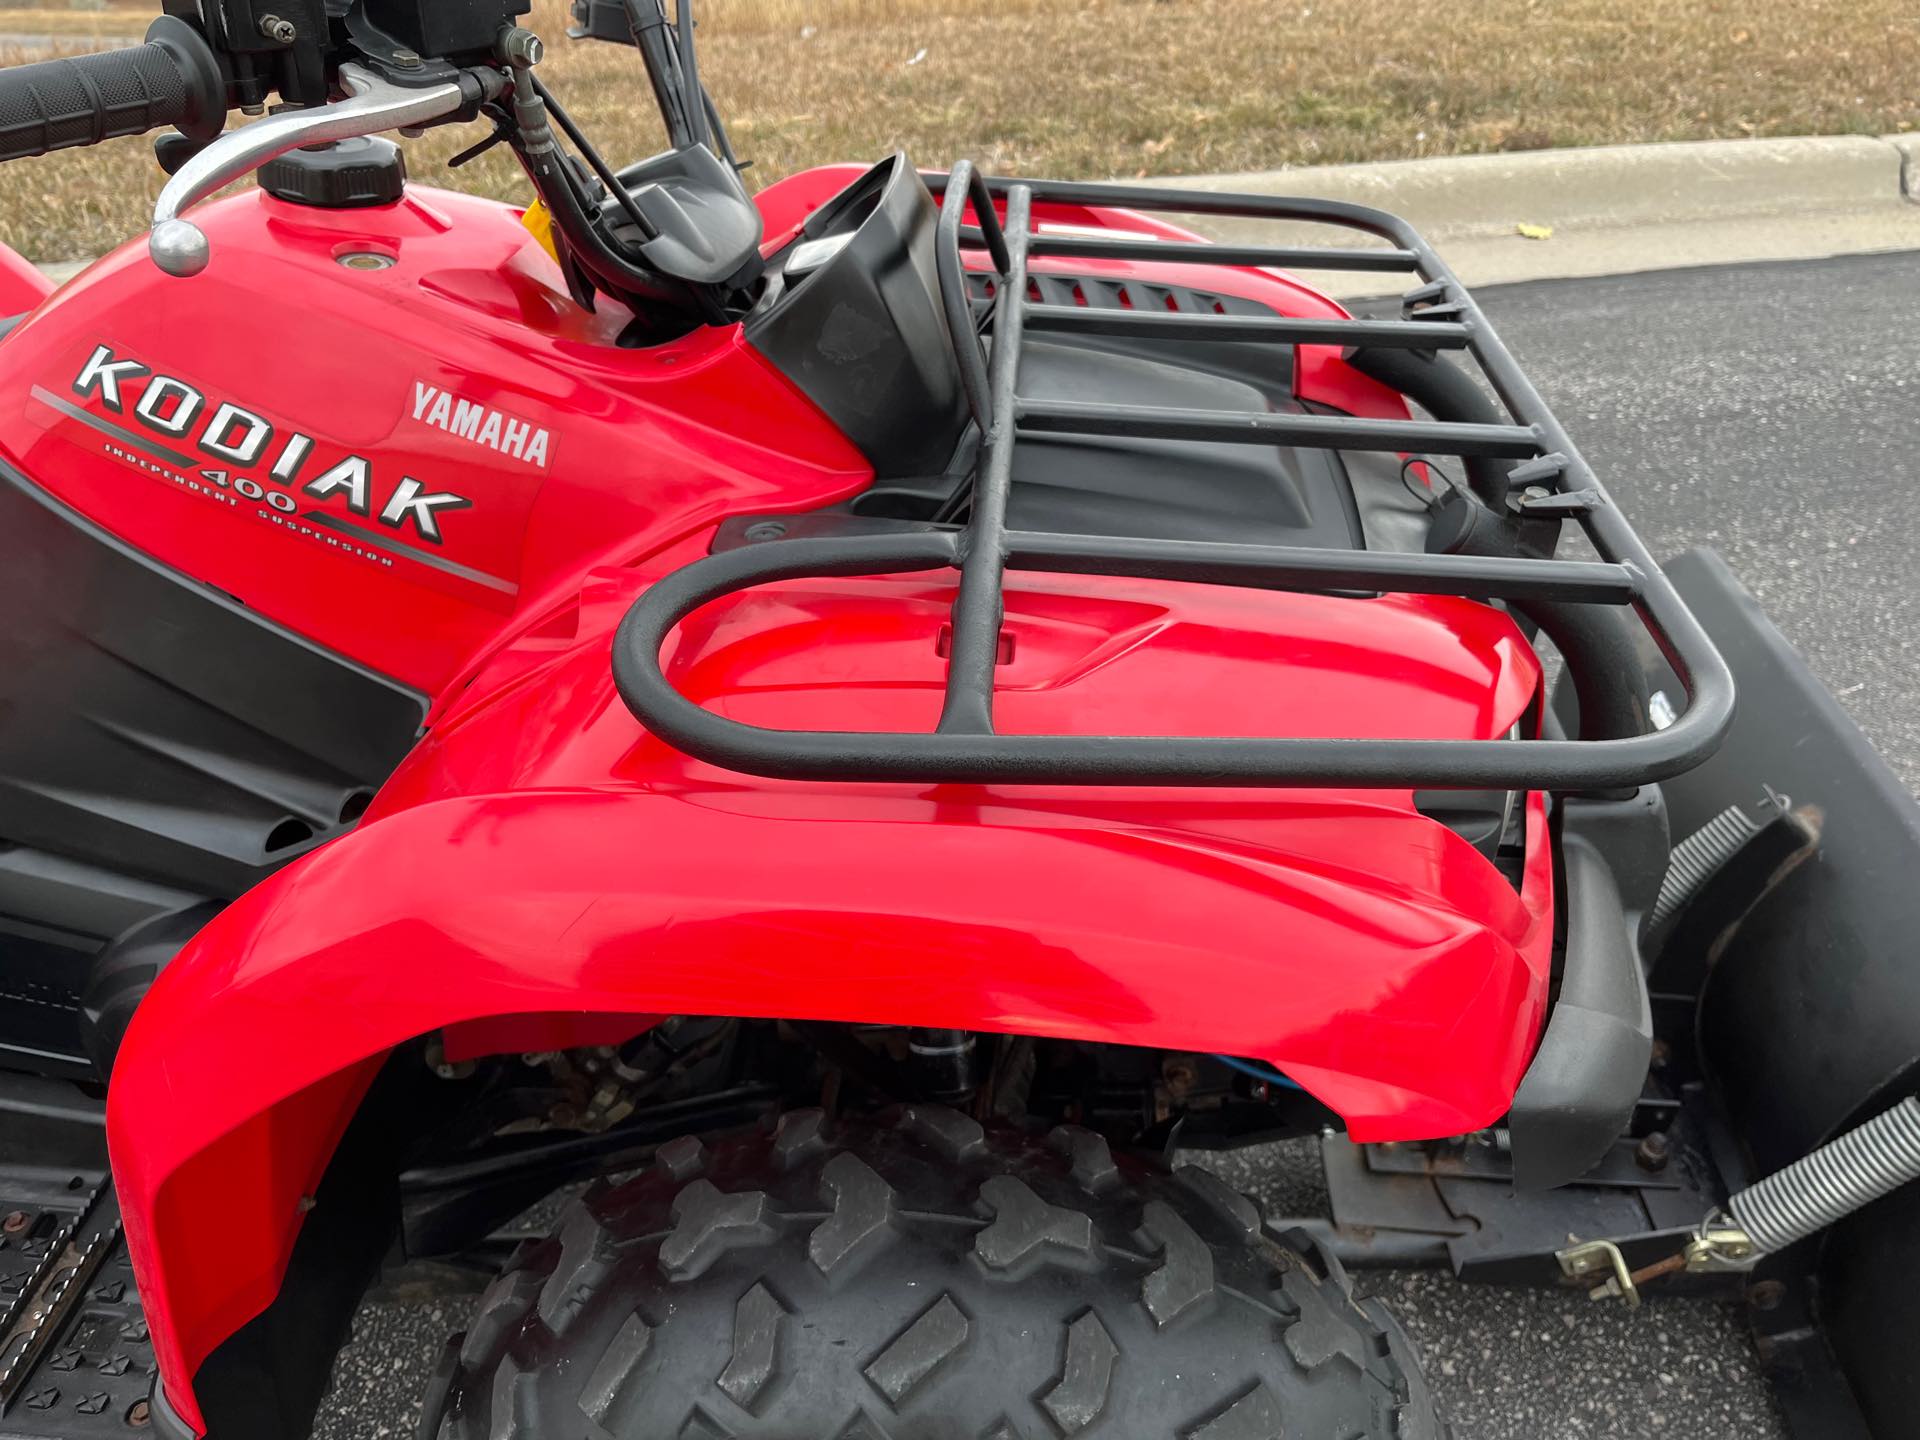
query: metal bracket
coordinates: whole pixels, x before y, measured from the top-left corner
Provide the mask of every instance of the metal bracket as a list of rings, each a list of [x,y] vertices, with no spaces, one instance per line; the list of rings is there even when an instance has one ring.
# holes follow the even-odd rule
[[[1718,1214],[1703,1221],[1693,1240],[1688,1243],[1683,1252],[1686,1270],[1690,1273],[1737,1273],[1751,1270],[1761,1257],[1752,1237],[1740,1226]]]
[[[1523,516],[1533,519],[1549,519],[1572,518],[1601,508],[1606,502],[1598,492],[1589,488],[1570,492],[1551,492],[1531,485],[1516,498],[1515,506]]]
[[[396,86],[357,64],[343,64],[339,72],[340,85],[349,98],[319,107],[281,112],[225,134],[185,161],[164,187],[154,207],[148,251],[157,266],[167,274],[184,277],[201,273],[210,260],[210,246],[202,229],[179,217],[186,209],[277,156],[305,146],[422,124],[458,111],[469,98],[461,85],[453,81],[415,88]]]
[[[1575,1244],[1554,1253],[1563,1274],[1574,1279],[1584,1279],[1610,1269],[1609,1277],[1586,1291],[1590,1300],[1622,1298],[1630,1308],[1638,1308],[1642,1300],[1630,1269],[1620,1249],[1614,1242],[1603,1239]]]
[[[1737,1273],[1751,1269],[1760,1256],[1749,1234],[1717,1213],[1703,1220],[1693,1236],[1679,1253],[1636,1270],[1631,1268],[1619,1246],[1610,1240],[1577,1241],[1554,1254],[1563,1274],[1572,1279],[1585,1279],[1608,1271],[1607,1278],[1587,1289],[1589,1300],[1623,1299],[1630,1309],[1641,1305],[1641,1285],[1680,1270],[1689,1273]]]

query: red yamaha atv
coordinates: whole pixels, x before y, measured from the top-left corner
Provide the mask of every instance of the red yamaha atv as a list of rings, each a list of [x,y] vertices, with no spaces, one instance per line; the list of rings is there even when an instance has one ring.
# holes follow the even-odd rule
[[[8,254],[0,351],[0,1435],[303,1436],[361,1293],[393,1260],[451,1256],[494,1277],[424,1393],[421,1437],[1435,1437],[1443,1426],[1402,1331],[1348,1288],[1344,1264],[1446,1262],[1465,1278],[1584,1286],[1631,1301],[1651,1282],[1747,1294],[1796,1423],[1900,1429],[1912,1412],[1920,1159],[1914,891],[1873,882],[1920,849],[1912,804],[1711,556],[1657,566],[1464,289],[1403,221],[1348,205],[918,172],[905,158],[805,173],[750,196],[698,71],[688,2],[580,0],[578,33],[638,47],[668,131],[667,152],[615,170],[545,87],[518,2],[202,0],[157,20],[144,47],[0,72],[0,149],[21,156],[169,125],[154,230],[58,292]],[[477,120],[518,155],[539,201],[526,211],[408,184],[389,130]],[[1334,1214],[1273,1219],[1177,1152],[1320,1135]],[[1207,243],[1163,219],[1178,213],[1344,225],[1364,244],[1312,251]],[[1399,312],[1360,320],[1280,271],[1296,265],[1406,277]],[[548,1239],[504,1253],[501,1227],[555,1187],[589,1180]],[[259,189],[189,207],[258,167]],[[1598,558],[1554,558],[1570,525]]]

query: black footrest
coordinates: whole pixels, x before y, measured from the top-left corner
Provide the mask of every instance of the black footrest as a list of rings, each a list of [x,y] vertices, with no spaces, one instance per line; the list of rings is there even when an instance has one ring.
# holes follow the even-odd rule
[[[107,1175],[102,1147],[99,1166],[66,1170],[41,1165],[0,1168],[0,1440],[88,1440],[150,1433],[149,1395],[154,1373],[153,1351],[122,1234],[120,1212]]]

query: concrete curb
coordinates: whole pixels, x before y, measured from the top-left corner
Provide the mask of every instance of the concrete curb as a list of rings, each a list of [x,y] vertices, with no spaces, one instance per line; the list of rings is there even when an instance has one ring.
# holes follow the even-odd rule
[[[1701,265],[1806,259],[1920,247],[1920,133],[1879,137],[1853,136],[1698,142],[1544,151],[1183,178],[1175,183],[1202,189],[1322,198],[1368,205],[1401,214],[1438,246],[1461,279],[1473,286],[1544,279],[1623,274]],[[1320,226],[1196,218],[1193,228],[1222,241],[1316,244],[1352,243],[1351,232]],[[1379,294],[1393,287],[1378,276],[1313,271],[1313,281],[1340,299]]]
[[[1480,155],[1344,166],[1304,167],[1237,175],[1187,177],[1177,183],[1217,191],[1301,195],[1390,208],[1410,219],[1432,239],[1513,234],[1517,225],[1582,228],[1696,223],[1862,209],[1899,204],[1912,192],[1907,178],[1920,159],[1920,134],[1883,137],[1849,136],[1693,142]]]

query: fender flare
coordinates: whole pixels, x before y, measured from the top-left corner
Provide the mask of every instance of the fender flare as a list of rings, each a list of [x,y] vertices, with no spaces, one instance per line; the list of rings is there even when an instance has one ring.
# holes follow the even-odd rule
[[[1252,1056],[1280,1066],[1348,1120],[1355,1139],[1417,1138],[1481,1128],[1507,1109],[1545,1014],[1551,898],[1515,893],[1450,832],[1404,809],[1319,808],[1352,845],[1357,827],[1376,827],[1373,843],[1429,848],[1432,893],[1388,893],[1316,856],[1311,803],[1294,854],[1188,832],[1104,827],[1039,811],[995,811],[970,790],[969,823],[942,825],[874,817],[800,824],[731,790],[526,790],[435,801],[376,820],[277,873],[216,918],[164,972],[136,1014],[114,1068],[108,1131],[130,1248],[169,1402],[185,1423],[202,1429],[190,1378],[215,1347],[274,1300],[306,1207],[371,1077],[394,1046],[437,1029],[507,1016],[711,1014],[955,1027]],[[1550,888],[1542,804],[1529,808],[1529,888]]]

